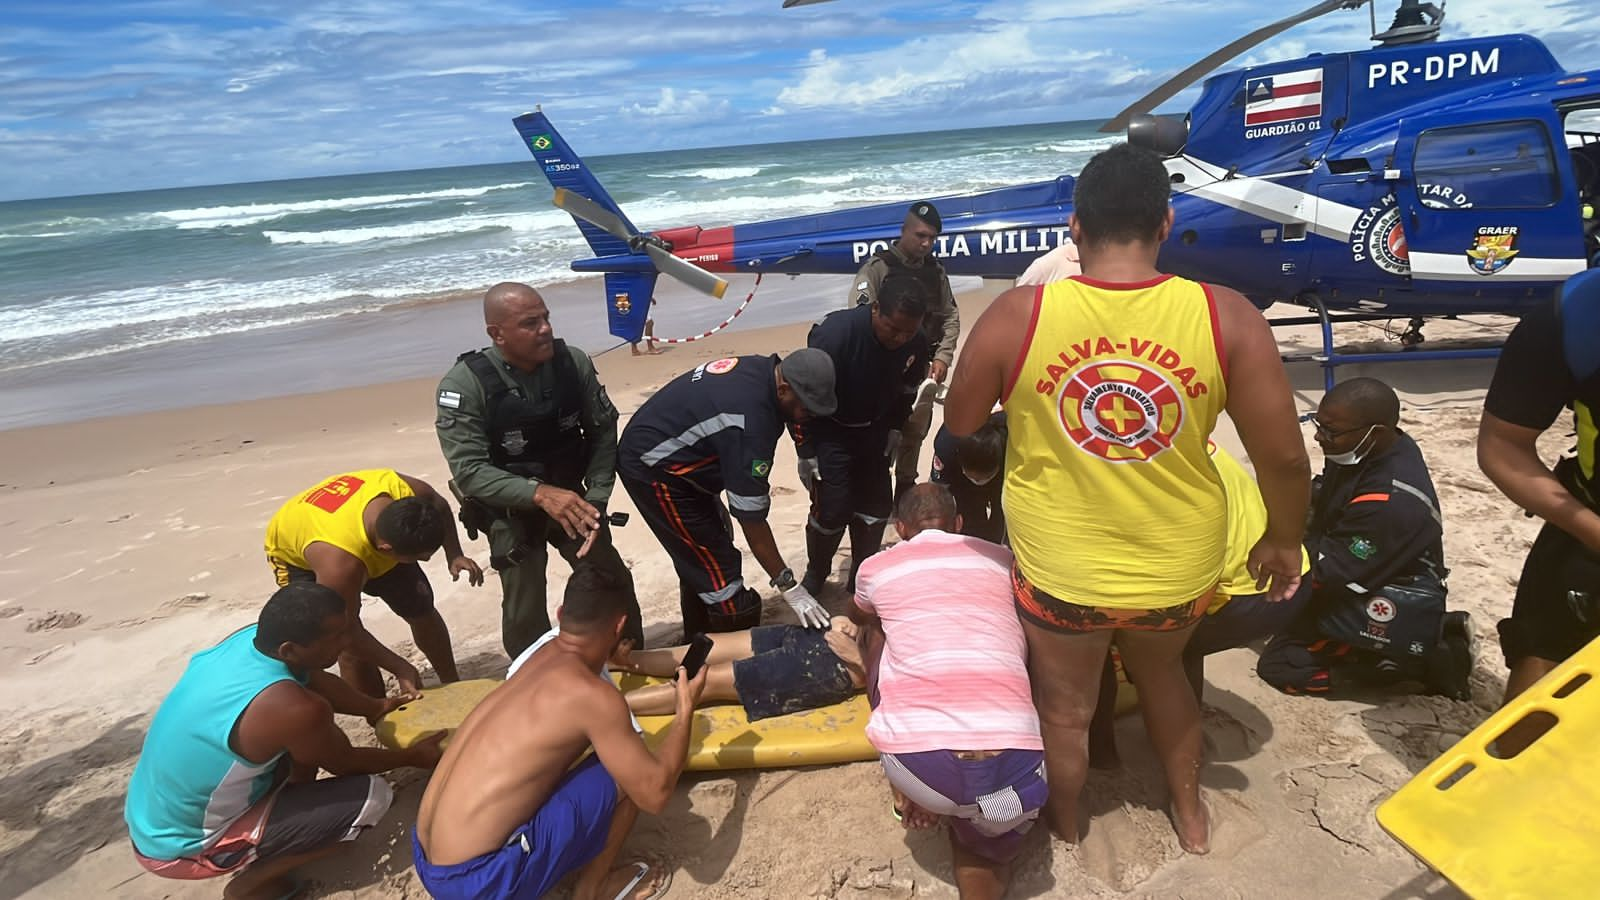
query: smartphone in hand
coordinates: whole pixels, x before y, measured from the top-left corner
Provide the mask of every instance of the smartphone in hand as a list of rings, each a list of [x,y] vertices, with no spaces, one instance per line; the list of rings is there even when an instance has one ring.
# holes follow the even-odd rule
[[[693,679],[703,666],[714,644],[711,638],[703,633],[697,633],[692,638],[687,651],[680,664],[685,670],[687,678]]]

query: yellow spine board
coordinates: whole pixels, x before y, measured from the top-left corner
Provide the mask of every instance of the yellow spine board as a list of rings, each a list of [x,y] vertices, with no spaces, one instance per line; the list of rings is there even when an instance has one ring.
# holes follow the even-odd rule
[[[1600,769],[1594,765],[1595,748],[1600,746],[1600,642],[1596,640],[1501,709],[1426,767],[1376,809],[1379,825],[1413,854],[1473,897],[1516,898],[1595,897],[1595,873],[1600,867]],[[1532,712],[1556,718],[1549,730],[1511,759],[1490,755],[1489,746],[1509,727]]]
[[[731,770],[832,764],[877,759],[877,753],[864,735],[871,709],[864,694],[844,702],[815,710],[750,722],[741,705],[709,706],[695,711],[686,769],[693,771]],[[375,729],[380,742],[391,748],[405,748],[434,731],[456,729],[482,698],[502,683],[494,680],[472,680],[424,690],[422,699],[405,705],[380,721]],[[655,747],[670,728],[672,716],[639,717],[647,743]],[[614,676],[624,692],[663,680],[631,675]],[[1123,682],[1118,695],[1118,714],[1131,710],[1137,704],[1132,687]]]

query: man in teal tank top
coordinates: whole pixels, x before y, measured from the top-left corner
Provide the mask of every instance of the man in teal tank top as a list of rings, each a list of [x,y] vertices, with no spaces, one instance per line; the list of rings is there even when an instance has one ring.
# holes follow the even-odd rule
[[[282,897],[290,886],[284,876],[293,868],[330,853],[377,823],[391,804],[392,790],[377,773],[404,766],[431,768],[439,759],[441,733],[402,751],[353,747],[334,721],[334,713],[365,716],[372,723],[403,701],[368,697],[326,671],[348,645],[351,623],[340,595],[326,586],[302,582],[282,587],[268,601],[256,622],[192,657],[180,680],[155,714],[129,786],[124,814],[137,859],[147,870],[165,877],[192,880],[234,874],[223,896],[236,900]],[[322,768],[336,777],[315,780]]]

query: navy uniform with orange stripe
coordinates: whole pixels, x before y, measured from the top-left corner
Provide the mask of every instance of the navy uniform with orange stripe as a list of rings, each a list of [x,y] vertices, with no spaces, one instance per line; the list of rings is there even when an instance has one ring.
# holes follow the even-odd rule
[[[1326,464],[1313,500],[1305,542],[1311,557],[1312,602],[1288,634],[1275,638],[1262,655],[1257,671],[1265,681],[1290,693],[1323,693],[1337,681],[1370,682],[1419,675],[1395,670],[1395,663],[1327,639],[1317,632],[1315,622],[1318,610],[1328,604],[1361,596],[1424,574],[1444,572],[1443,529],[1438,497],[1420,449],[1410,436],[1400,431],[1391,447],[1354,465]]]
[[[855,574],[864,559],[878,551],[894,503],[890,469],[919,384],[928,365],[929,346],[921,331],[928,307],[921,283],[893,276],[885,282],[873,304],[830,313],[810,329],[807,345],[827,353],[833,361],[837,380],[850,385],[834,414],[794,430],[797,451],[802,460],[815,459],[816,479],[811,488],[813,504],[806,528],[808,561],[804,584],[814,594],[832,572],[833,558],[848,527],[852,559],[847,591],[854,592]]]
[[[732,631],[753,627],[760,623],[761,596],[743,583],[740,551],[734,546],[729,512],[742,523],[764,523],[770,509],[769,478],[776,445],[788,424],[777,392],[778,356],[744,356],[707,362],[669,382],[644,402],[624,429],[619,443],[618,475],[642,517],[671,558],[679,578],[685,634]]]

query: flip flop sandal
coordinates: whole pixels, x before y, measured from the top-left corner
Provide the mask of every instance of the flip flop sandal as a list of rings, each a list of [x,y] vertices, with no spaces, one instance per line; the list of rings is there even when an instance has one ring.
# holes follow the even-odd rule
[[[615,894],[614,900],[624,900],[627,896],[651,871],[650,864],[637,860],[634,864],[637,868],[636,874]],[[671,886],[672,874],[669,870],[662,882],[654,892],[647,896],[644,900],[657,900],[665,894]]]

